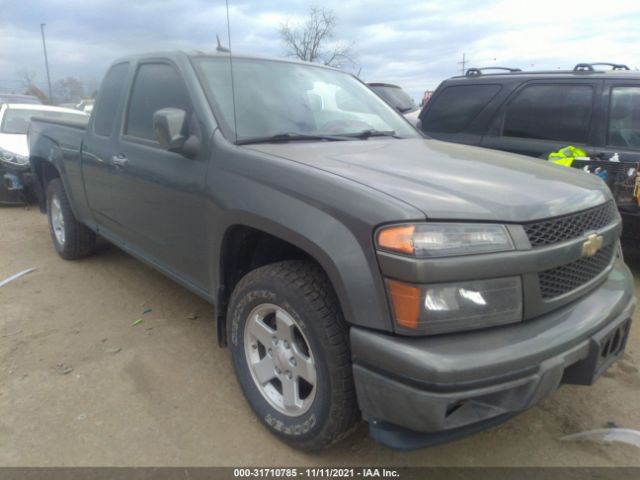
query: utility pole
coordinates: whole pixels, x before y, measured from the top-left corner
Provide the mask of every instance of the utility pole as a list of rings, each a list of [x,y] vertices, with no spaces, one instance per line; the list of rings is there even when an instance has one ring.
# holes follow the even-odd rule
[[[43,47],[45,63],[47,77],[48,89],[49,97],[50,101],[53,101],[50,76],[46,45],[44,30],[44,26],[47,24],[42,23],[40,24],[42,39]]]
[[[466,53],[463,53],[462,57],[462,61],[457,63],[462,65],[461,71],[463,76],[466,72],[466,65],[469,63],[467,59],[466,61]]]

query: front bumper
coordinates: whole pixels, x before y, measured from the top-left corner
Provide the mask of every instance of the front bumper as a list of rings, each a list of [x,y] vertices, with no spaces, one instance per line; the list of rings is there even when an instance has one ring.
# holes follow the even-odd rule
[[[33,177],[29,167],[11,166],[0,162],[0,204],[24,204],[25,200],[25,195],[32,191],[33,181]]]
[[[410,449],[453,439],[497,423],[534,405],[555,391],[561,383],[591,384],[624,350],[635,302],[631,273],[621,260],[617,259],[606,280],[599,287],[577,301],[541,317],[518,324],[471,332],[420,338],[395,336],[354,327],[351,331],[354,376],[360,408],[374,438],[390,448]]]

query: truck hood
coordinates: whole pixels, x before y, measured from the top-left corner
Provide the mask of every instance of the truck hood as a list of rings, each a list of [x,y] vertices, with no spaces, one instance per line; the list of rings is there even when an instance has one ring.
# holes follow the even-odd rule
[[[15,154],[23,155],[24,156],[28,156],[29,154],[28,150],[27,137],[26,135],[16,134],[10,134],[0,133],[0,148],[1,148]]]
[[[434,219],[479,220],[517,223],[561,215],[589,208],[612,198],[608,188],[598,177],[570,168],[560,167],[538,159],[492,150],[426,139],[371,138],[365,141],[309,142],[251,145],[246,148],[298,162],[347,178],[396,198],[422,211],[426,217]]]

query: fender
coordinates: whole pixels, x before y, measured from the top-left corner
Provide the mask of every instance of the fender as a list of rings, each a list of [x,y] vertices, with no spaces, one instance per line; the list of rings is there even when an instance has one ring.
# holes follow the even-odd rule
[[[349,323],[366,327],[391,331],[392,327],[385,289],[378,268],[377,260],[370,244],[365,250],[354,234],[338,221],[320,210],[308,206],[300,208],[295,216],[281,218],[279,222],[259,215],[254,212],[233,210],[228,212],[221,227],[225,233],[221,237],[221,243],[216,243],[211,255],[212,260],[211,273],[216,282],[214,291],[224,285],[221,257],[226,233],[238,225],[250,227],[286,241],[313,257],[327,274],[338,297],[345,318]],[[305,225],[296,224],[295,218],[305,218]]]
[[[223,297],[231,292],[220,293],[220,287],[225,288],[221,266],[224,240],[230,228],[241,225],[259,230],[290,243],[315,259],[326,272],[336,292],[346,320],[351,324],[384,331],[393,331],[388,301],[373,242],[373,230],[378,224],[393,221],[424,220],[424,215],[416,209],[374,190],[328,172],[295,162],[233,145],[216,135],[215,146],[208,176],[208,191],[205,206],[205,218],[211,249],[209,256],[211,291]],[[218,302],[218,309],[223,310],[225,306]]]
[[[46,190],[48,181],[52,177],[47,175],[47,169],[52,168],[61,179],[66,191],[69,191],[66,179],[66,173],[63,158],[63,154],[57,142],[45,134],[43,126],[36,120],[31,123],[28,136],[29,143],[30,163],[35,182],[35,188],[39,189],[38,196],[40,209],[42,213],[46,213],[47,208],[46,203]]]
[[[46,213],[46,182],[51,178],[47,176],[47,169],[54,169],[63,184],[74,215],[78,220],[92,227],[92,218],[86,202],[81,171],[81,154],[84,132],[84,128],[71,128],[67,125],[58,125],[53,122],[34,119],[31,123],[28,135],[31,168],[34,176],[41,213]],[[53,134],[60,139],[55,140]]]

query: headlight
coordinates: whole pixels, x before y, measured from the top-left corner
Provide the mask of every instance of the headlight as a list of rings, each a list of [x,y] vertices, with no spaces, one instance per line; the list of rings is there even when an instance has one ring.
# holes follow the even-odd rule
[[[29,157],[21,155],[8,151],[4,149],[0,148],[0,161],[4,162],[4,163],[16,166],[26,166],[29,162]]]
[[[422,223],[418,224],[394,225],[379,229],[376,236],[376,242],[378,249],[414,256],[420,258],[452,256],[506,251],[515,249],[505,226],[492,224],[436,223]]]
[[[386,281],[391,300],[396,328],[399,332],[414,335],[425,335],[447,333],[464,330],[469,330],[513,323],[521,321],[523,317],[523,301],[522,284],[520,276],[503,278],[451,283],[420,285],[413,285],[389,279]]]

